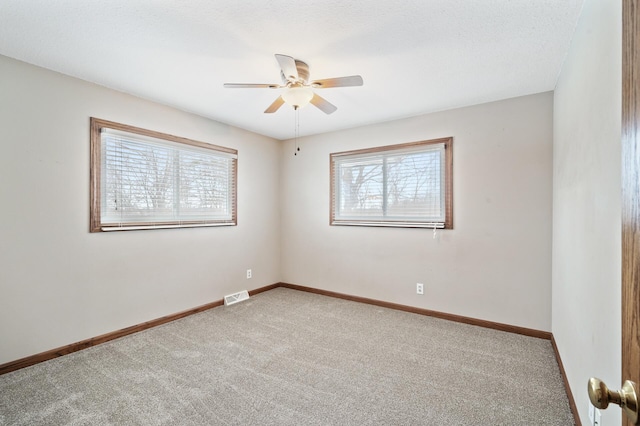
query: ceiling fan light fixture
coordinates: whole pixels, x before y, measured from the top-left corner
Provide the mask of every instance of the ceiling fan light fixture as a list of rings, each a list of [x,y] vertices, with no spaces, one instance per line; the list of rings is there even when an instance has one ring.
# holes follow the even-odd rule
[[[313,91],[310,87],[302,86],[295,86],[286,88],[281,95],[283,100],[287,103],[297,108],[301,108],[305,106],[310,102],[314,95]]]

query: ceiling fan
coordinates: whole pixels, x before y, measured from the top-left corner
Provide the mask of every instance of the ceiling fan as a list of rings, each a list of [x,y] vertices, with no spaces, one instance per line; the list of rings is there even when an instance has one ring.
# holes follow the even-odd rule
[[[280,75],[282,80],[282,84],[247,84],[225,83],[224,88],[257,88],[284,89],[282,93],[264,112],[267,113],[274,113],[285,103],[292,105],[296,109],[300,108],[310,103],[318,108],[327,114],[331,114],[338,108],[314,92],[312,89],[318,89],[339,87],[362,86],[364,81],[360,75],[333,78],[309,81],[309,67],[305,62],[286,55],[276,54],[275,56],[281,69]]]

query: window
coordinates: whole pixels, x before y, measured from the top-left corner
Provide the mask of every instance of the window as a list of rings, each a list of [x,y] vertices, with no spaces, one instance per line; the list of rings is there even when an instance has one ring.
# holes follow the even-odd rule
[[[387,226],[396,227],[420,227],[453,229],[452,164],[452,138],[440,139],[345,152],[330,154],[331,181],[331,225]]]
[[[236,225],[237,150],[222,147],[103,120],[91,118],[91,207],[90,232],[161,228]]]

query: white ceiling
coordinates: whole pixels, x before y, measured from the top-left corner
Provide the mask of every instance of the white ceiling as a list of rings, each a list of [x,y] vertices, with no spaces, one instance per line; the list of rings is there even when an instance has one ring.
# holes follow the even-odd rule
[[[279,139],[294,137],[294,110],[286,105],[273,115],[262,113],[279,94],[275,89],[223,89],[223,83],[281,83],[275,53],[290,55],[309,63],[312,79],[360,74],[365,81],[362,87],[320,89],[318,93],[339,108],[329,116],[310,106],[300,109],[300,136],[315,134],[534,93],[553,90],[584,0],[153,0],[1,0],[0,5],[0,54]]]

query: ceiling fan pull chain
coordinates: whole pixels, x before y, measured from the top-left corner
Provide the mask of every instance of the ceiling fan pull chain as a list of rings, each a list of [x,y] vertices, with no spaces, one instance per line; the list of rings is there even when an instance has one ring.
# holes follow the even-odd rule
[[[300,123],[299,116],[299,108],[296,108],[296,151],[299,152],[300,150],[299,143],[298,138],[299,140],[299,135],[300,131],[299,130],[300,126],[299,121]]]
[[[299,151],[298,144],[299,122],[299,109],[298,107],[294,105],[294,112],[295,116],[294,123],[294,156],[297,156],[297,151]]]

